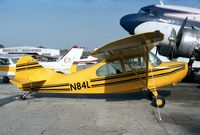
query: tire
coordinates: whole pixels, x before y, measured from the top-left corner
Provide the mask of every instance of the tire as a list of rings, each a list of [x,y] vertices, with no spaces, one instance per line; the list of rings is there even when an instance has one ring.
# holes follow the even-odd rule
[[[166,102],[164,97],[158,95],[158,96],[153,98],[152,104],[153,106],[161,108],[164,107]]]
[[[9,80],[11,80],[7,77],[3,77],[3,82],[5,83],[9,83]]]

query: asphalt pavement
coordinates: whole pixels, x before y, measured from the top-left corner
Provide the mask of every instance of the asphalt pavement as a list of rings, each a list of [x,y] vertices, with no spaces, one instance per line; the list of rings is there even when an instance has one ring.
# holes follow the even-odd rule
[[[0,135],[147,135],[163,135],[167,134],[174,135],[196,135],[200,134],[200,85],[195,83],[181,83],[175,86],[164,87],[158,92],[166,98],[166,104],[164,108],[159,109],[151,106],[151,102],[148,98],[146,91],[130,94],[104,95],[78,95],[56,94],[41,94],[35,93],[28,97],[28,99],[23,101],[17,100],[17,97],[23,93],[19,92],[16,87],[11,84],[5,84],[0,81]]]

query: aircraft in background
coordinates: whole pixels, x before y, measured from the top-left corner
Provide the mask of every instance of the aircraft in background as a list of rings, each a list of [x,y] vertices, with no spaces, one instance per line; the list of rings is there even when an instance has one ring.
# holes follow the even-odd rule
[[[157,88],[171,84],[175,84],[185,77],[188,71],[188,67],[186,63],[182,62],[161,62],[157,57],[157,56],[151,53],[150,53],[148,57],[148,51],[152,49],[155,46],[153,44],[162,40],[163,40],[163,34],[158,32],[149,32],[128,37],[109,43],[104,46],[99,48],[91,53],[91,55],[99,59],[100,62],[90,67],[74,73],[68,74],[61,74],[52,70],[43,67],[35,60],[29,56],[21,57],[18,61],[16,67],[16,73],[15,77],[11,82],[18,87],[19,90],[23,91],[28,92],[21,96],[20,95],[20,99],[26,99],[26,96],[34,92],[43,93],[54,93],[77,94],[102,94],[125,93],[137,92],[147,88],[149,92],[153,99],[152,104],[158,107],[163,107],[165,104],[165,99],[160,95],[158,95]]]
[[[83,53],[84,49],[83,47],[75,46],[73,47],[61,58],[60,59],[59,61],[53,62],[40,62],[41,65],[46,68],[50,68],[56,70],[54,71],[61,72],[67,74],[73,72],[75,72],[77,67],[77,64],[73,62],[79,61]]]
[[[96,64],[98,61],[98,59],[92,56],[87,56],[89,57],[81,59],[77,61],[74,62],[78,64],[78,66],[83,65],[92,64]]]
[[[0,55],[0,77],[3,77],[3,81],[4,83],[8,83],[10,79],[14,78],[16,66],[16,63],[19,58],[20,57],[24,55],[8,54],[3,54],[5,55]]]
[[[161,55],[166,57],[170,60],[177,59],[175,58],[184,57],[177,60],[182,60],[187,61],[190,69],[192,69],[192,67],[197,68],[196,73],[200,68],[200,63],[196,61],[200,61],[200,9],[182,6],[168,5],[159,4],[157,5],[152,5],[141,8],[138,13],[131,14],[123,16],[120,20],[120,25],[127,31],[131,34],[136,34],[146,32],[155,31],[159,31],[164,34],[164,39],[157,46],[155,52]],[[182,59],[184,58],[190,58],[188,59]],[[194,60],[196,62],[193,64]],[[190,70],[190,74],[191,72],[193,70]]]
[[[74,72],[76,71],[77,65],[75,64],[73,65],[74,62],[79,60],[83,54],[84,48],[80,47],[74,46],[58,61],[52,62],[39,62],[43,67],[63,73],[68,74],[66,73]],[[26,55],[28,54],[18,55],[13,55],[9,54],[11,55],[4,55],[0,56],[0,77],[3,77],[3,82],[8,83],[10,79],[14,78],[16,69],[16,63],[20,56]]]

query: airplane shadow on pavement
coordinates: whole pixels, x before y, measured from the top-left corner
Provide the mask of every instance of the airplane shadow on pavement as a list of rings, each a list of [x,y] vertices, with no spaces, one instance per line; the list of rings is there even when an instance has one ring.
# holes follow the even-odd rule
[[[43,93],[34,93],[30,95],[33,98],[69,98],[86,99],[105,99],[107,101],[123,101],[134,100],[149,99],[148,92],[146,91],[141,91],[139,92],[131,93],[115,94],[59,94]],[[171,95],[171,92],[167,90],[160,90],[158,94],[164,97],[167,97]]]
[[[1,107],[12,102],[16,101],[17,99],[16,98],[20,95],[13,95],[8,97],[2,98],[0,100],[0,107]]]

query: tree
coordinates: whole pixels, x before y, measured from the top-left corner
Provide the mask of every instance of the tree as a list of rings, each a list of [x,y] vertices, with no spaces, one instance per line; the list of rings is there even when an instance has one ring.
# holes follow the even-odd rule
[[[46,48],[43,46],[38,46],[38,48]]]
[[[6,48],[1,44],[0,44],[0,48]]]

